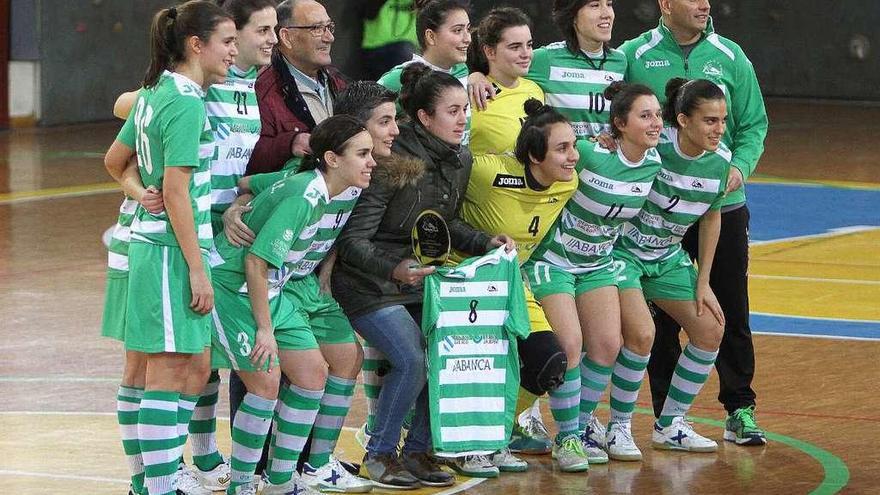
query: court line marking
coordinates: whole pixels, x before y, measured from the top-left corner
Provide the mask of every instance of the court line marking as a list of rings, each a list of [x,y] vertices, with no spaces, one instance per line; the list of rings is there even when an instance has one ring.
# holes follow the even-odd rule
[[[748,179],[748,183],[767,185],[784,185],[797,186],[820,187],[830,187],[844,189],[864,190],[873,191],[880,190],[880,183],[855,181],[818,180],[806,179],[788,179],[770,176],[752,176]]]
[[[819,463],[824,472],[823,480],[815,489],[811,491],[811,495],[831,495],[839,492],[848,484],[850,476],[847,465],[838,457],[832,453],[813,444],[791,437],[766,431],[766,439],[786,445],[811,457]],[[73,411],[68,412],[40,411],[9,411],[0,413],[2,415],[22,414],[31,415],[60,415],[64,416],[77,415],[113,416],[117,414],[99,412],[93,413]],[[435,495],[451,495],[486,481],[487,479],[473,478],[467,482],[464,482],[461,487],[457,486]],[[688,416],[689,421],[724,428],[725,422],[706,418]],[[653,410],[642,407],[636,407],[635,412],[646,415],[653,415]],[[57,476],[66,476],[72,479],[80,479],[84,478],[70,475],[46,475],[46,477]],[[343,426],[343,430],[350,431],[355,431],[359,428]],[[607,410],[611,406],[603,403],[598,407]],[[218,417],[216,419],[228,421],[228,418]],[[118,481],[111,478],[102,478],[106,480]],[[36,477],[44,473],[34,473]],[[473,484],[463,486],[472,482]]]
[[[859,285],[880,285],[880,281],[872,280],[847,279],[833,278],[809,277],[788,276],[776,275],[769,275],[749,274],[750,278],[760,279],[777,280],[799,281],[823,283],[822,282]]]
[[[822,335],[812,334],[790,333],[759,331],[752,331],[751,333],[756,335],[776,337],[787,337],[808,338],[832,340],[866,341],[867,342],[877,342],[880,338],[860,337],[842,336]]]
[[[804,240],[819,239],[866,232],[876,230],[880,230],[880,226],[860,225],[855,226],[850,226],[831,229],[827,232],[782,238],[763,240],[750,241],[748,246],[762,246],[788,242]]]
[[[127,485],[131,483],[130,479],[127,480],[111,478],[87,476],[58,474],[11,470],[0,470],[0,475],[4,475],[59,479],[86,481],[92,481]]]
[[[116,192],[120,192],[120,188],[117,182],[106,182],[101,183],[51,188],[29,191],[22,191],[6,193],[0,193],[0,205],[15,204],[38,201],[64,198],[86,196]]]
[[[760,312],[750,311],[750,315],[796,319],[802,319],[833,322],[856,323],[880,324],[880,320],[856,319],[829,317],[821,317],[794,315]]]
[[[119,377],[109,378],[111,377],[86,377],[64,376],[57,376],[47,375],[45,376],[0,376],[0,382],[18,382],[22,383],[43,382],[87,383],[92,383],[97,382],[102,383],[106,382],[117,383],[120,381]]]

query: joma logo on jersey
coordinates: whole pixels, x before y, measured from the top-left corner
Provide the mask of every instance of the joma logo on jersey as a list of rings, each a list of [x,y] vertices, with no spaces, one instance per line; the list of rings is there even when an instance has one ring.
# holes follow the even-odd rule
[[[578,72],[566,71],[562,71],[561,77],[563,78],[582,79],[586,79],[586,75],[582,73]]]
[[[227,150],[226,160],[231,158],[240,159],[244,159],[249,158],[252,152],[252,148],[236,147],[232,147]]]
[[[492,371],[492,364],[490,359],[486,358],[469,358],[465,359],[455,359],[452,364],[451,371],[455,372],[488,371]]]
[[[662,169],[658,172],[658,176],[668,181],[673,181],[673,178],[671,174],[670,174],[666,171]]]
[[[466,291],[466,287],[462,286],[449,286],[448,291],[451,293],[465,293]]]
[[[672,66],[669,60],[650,60],[645,62],[645,68],[659,68]]]
[[[501,174],[497,174],[493,183],[493,187],[512,188],[525,188],[525,181],[524,177]]]
[[[614,186],[612,183],[598,179],[595,177],[591,177],[588,182],[606,190],[613,190]]]

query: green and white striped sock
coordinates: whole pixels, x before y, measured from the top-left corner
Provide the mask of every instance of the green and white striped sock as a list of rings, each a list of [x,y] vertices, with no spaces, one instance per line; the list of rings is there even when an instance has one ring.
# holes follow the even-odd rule
[[[233,494],[236,487],[250,483],[253,479],[256,466],[260,459],[267,434],[270,427],[276,403],[276,400],[266,399],[248,392],[243,399],[233,421],[232,434],[231,481],[227,490],[227,494]]]
[[[184,447],[187,441],[189,424],[194,412],[199,396],[193,395],[181,394],[178,401],[178,426],[179,442],[178,454],[180,458],[180,463],[184,463],[182,458]]]
[[[223,462],[223,458],[219,452],[216,442],[216,407],[219,395],[220,377],[218,370],[213,370],[207,384],[196,405],[192,419],[189,424],[189,430],[194,464],[202,471],[210,471]]]
[[[580,375],[577,367],[566,371],[564,375],[564,381],[557,389],[549,393],[549,398],[551,413],[557,425],[559,432],[556,437],[558,441],[569,435],[578,433],[578,413],[580,386]]]
[[[377,348],[372,346],[367,342],[363,340],[364,359],[362,367],[363,375],[363,384],[367,405],[367,413],[366,428],[368,433],[374,429],[379,396],[381,390],[383,378],[380,374],[380,370],[387,370],[390,366],[384,356]]]
[[[314,424],[312,444],[308,462],[313,468],[318,468],[328,463],[330,456],[334,450],[347,414],[351,406],[355,389],[356,380],[329,375],[326,383],[325,390],[320,402],[320,407]]]
[[[324,390],[307,390],[292,384],[282,389],[277,406],[273,431],[269,464],[267,470],[270,482],[275,485],[286,483],[291,477],[303,448],[313,427]]]
[[[579,430],[584,432],[610,380],[612,372],[612,367],[608,367],[597,364],[586,355],[584,355],[579,366],[581,380],[580,385],[579,422]]]
[[[179,464],[180,436],[178,429],[178,405],[180,394],[172,391],[146,391],[142,400],[138,418],[138,436],[144,464],[145,476],[145,485],[150,495],[168,495],[174,493],[173,484]]]
[[[120,427],[123,449],[127,459],[131,475],[132,492],[139,494],[144,492],[144,465],[138,438],[138,420],[141,401],[144,395],[144,389],[124,386],[120,385],[117,396],[117,418]]]
[[[683,416],[687,413],[695,398],[707,380],[719,352],[702,350],[689,343],[680,356],[671,381],[670,388],[658,421],[661,427],[671,426],[673,418]]]
[[[630,423],[638,396],[640,387],[643,380],[650,355],[639,355],[623,347],[619,353],[613,371],[611,380],[610,423]]]

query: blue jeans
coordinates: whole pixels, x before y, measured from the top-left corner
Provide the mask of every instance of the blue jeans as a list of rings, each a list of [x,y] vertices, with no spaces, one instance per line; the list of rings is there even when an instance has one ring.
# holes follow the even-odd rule
[[[425,346],[424,338],[418,322],[420,315],[413,315],[401,304],[377,310],[352,320],[353,327],[369,344],[377,348],[391,364],[391,368],[385,376],[378,400],[375,426],[366,449],[369,454],[396,452],[400,437],[400,429],[410,409],[415,408],[412,423],[403,448],[403,452],[427,452],[431,450]]]

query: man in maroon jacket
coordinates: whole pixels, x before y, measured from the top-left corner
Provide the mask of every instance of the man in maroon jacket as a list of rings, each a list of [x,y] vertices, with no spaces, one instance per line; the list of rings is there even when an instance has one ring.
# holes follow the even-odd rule
[[[333,99],[346,85],[347,78],[331,65],[330,49],[333,43],[335,26],[323,5],[314,0],[286,0],[277,6],[279,42],[273,54],[271,63],[258,76],[255,88],[261,120],[261,134],[248,163],[246,174],[250,175],[280,170],[289,159],[302,156],[310,151],[308,144],[311,130],[319,123],[333,114]]]

